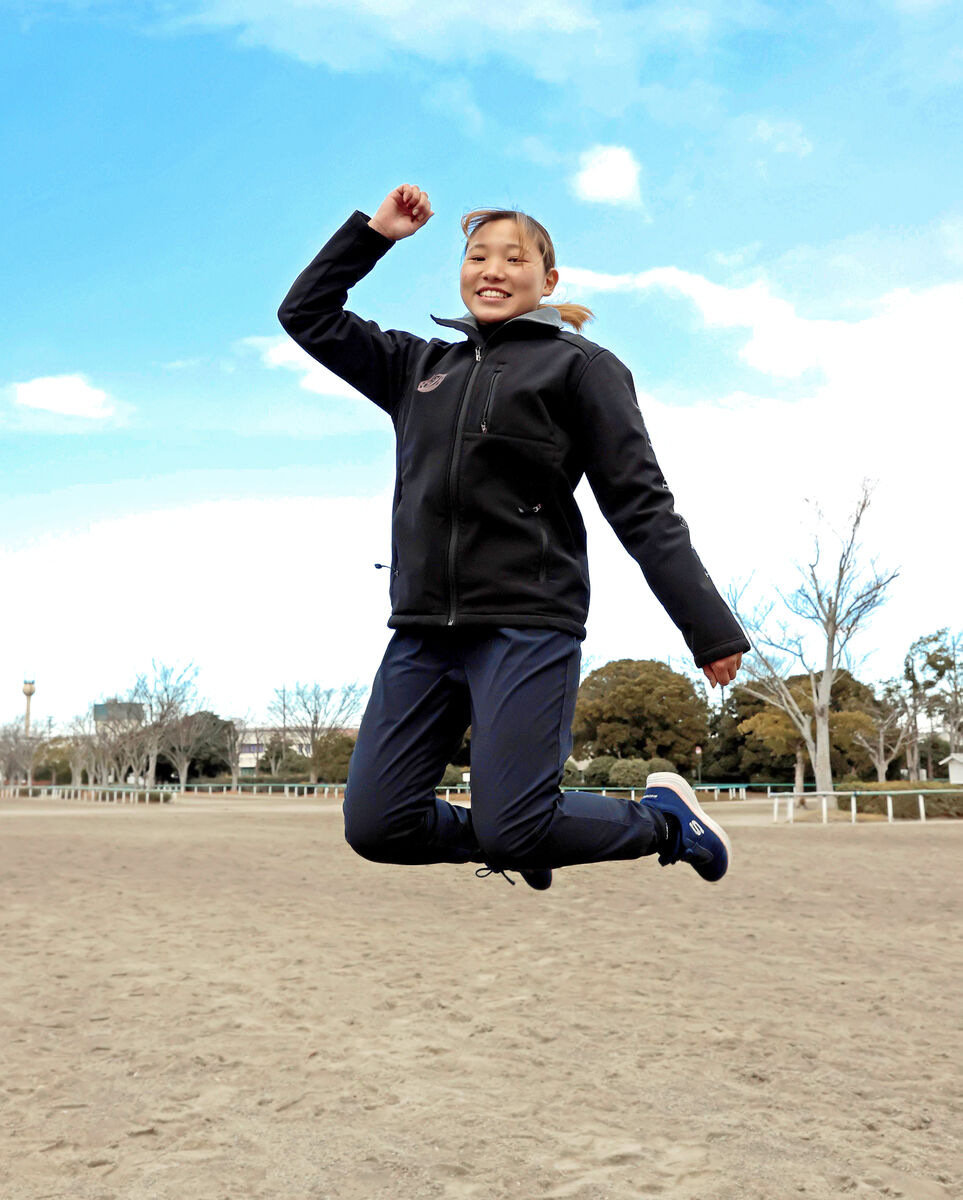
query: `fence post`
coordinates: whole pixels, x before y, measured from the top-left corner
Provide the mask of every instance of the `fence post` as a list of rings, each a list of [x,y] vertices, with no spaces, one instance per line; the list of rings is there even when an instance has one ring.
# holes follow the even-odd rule
[[[821,809],[822,823],[824,824],[828,823],[828,801],[826,795],[821,795]]]
[[[919,815],[920,822],[925,822],[926,820],[925,802],[923,793],[918,793]]]
[[[893,814],[893,799],[892,794],[887,794],[886,798],[887,806],[887,819],[889,823],[892,823],[894,819]]]
[[[773,799],[773,823],[778,822],[778,816],[779,798],[778,793],[775,793]],[[767,790],[771,793],[771,789]]]
[[[794,793],[791,792],[787,800],[787,819],[790,824],[794,823],[794,801],[795,797]]]
[[[851,801],[850,805],[851,809],[851,823],[856,823],[857,819],[857,797],[855,791],[851,796]]]

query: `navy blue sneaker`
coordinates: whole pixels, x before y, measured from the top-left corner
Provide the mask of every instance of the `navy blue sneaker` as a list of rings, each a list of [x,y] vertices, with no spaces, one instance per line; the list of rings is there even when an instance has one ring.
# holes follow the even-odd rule
[[[668,772],[654,772],[647,777],[645,793],[640,802],[662,813],[666,820],[669,834],[666,845],[660,853],[658,861],[662,866],[681,861],[689,863],[701,877],[710,882],[717,882],[727,872],[731,854],[730,841],[722,827],[706,814],[701,807],[691,786],[679,775]]]
[[[519,871],[524,881],[532,888],[536,890],[546,890],[551,887],[553,877],[551,869],[528,869]],[[482,878],[494,874],[500,874],[514,887],[516,882],[508,877],[507,872],[487,865],[475,870],[475,875]]]

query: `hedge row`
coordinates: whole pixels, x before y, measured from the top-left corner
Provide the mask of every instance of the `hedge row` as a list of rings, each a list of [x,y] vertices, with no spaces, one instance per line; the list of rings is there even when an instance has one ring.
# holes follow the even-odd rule
[[[856,797],[857,813],[878,814],[887,815],[886,791],[893,796],[893,819],[904,820],[919,820],[918,795],[921,789],[916,787],[911,795],[891,787],[880,794],[868,795],[861,794]],[[945,794],[927,795],[923,789],[926,818],[963,818],[963,791],[955,794]],[[846,809],[851,801],[850,797],[840,796],[840,807]]]

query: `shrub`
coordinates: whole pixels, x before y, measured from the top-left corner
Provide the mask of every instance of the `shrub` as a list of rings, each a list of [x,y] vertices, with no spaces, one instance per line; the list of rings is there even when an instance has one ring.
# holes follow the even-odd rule
[[[667,759],[659,757],[655,757],[649,761],[649,772],[676,772],[676,767],[674,763]]]
[[[615,761],[609,772],[609,783],[612,787],[627,788],[633,788],[644,787],[647,776],[650,770],[650,762],[640,758],[631,758]]]
[[[906,787],[908,781],[894,781],[894,785],[884,784],[875,785],[871,790],[876,794],[868,794],[861,788],[856,800],[857,813],[870,813],[883,815],[887,813],[886,794],[892,795],[894,820],[919,820],[918,795],[922,793],[925,798],[925,810],[928,818],[963,818],[963,789],[949,794],[926,794],[928,789],[925,784],[914,783]],[[840,808],[847,809],[851,802],[851,797],[840,796]]]
[[[614,756],[602,755],[591,760],[583,774],[586,787],[607,787],[609,782],[609,774],[611,767],[618,761]]]
[[[467,768],[463,766],[458,766],[449,764],[445,769],[440,785],[443,787],[458,787],[463,786],[464,782],[462,777]]]
[[[584,782],[582,773],[575,764],[573,760],[569,759],[565,763],[562,776],[562,786],[572,788],[576,788],[582,786]]]

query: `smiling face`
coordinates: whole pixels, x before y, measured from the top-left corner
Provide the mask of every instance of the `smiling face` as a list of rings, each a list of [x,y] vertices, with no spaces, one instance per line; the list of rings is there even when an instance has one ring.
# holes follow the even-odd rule
[[[496,219],[480,226],[471,236],[461,270],[460,283],[462,300],[479,323],[501,321],[532,311],[537,307],[540,299],[551,294],[558,280],[558,271],[553,268],[546,272],[541,255],[534,246],[527,244],[515,221],[508,219]]]

